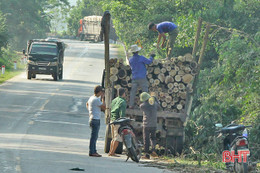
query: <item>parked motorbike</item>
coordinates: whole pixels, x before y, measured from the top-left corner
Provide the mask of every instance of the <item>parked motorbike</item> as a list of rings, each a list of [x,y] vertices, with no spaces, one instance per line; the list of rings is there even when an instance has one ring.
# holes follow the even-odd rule
[[[230,124],[225,127],[222,126],[222,124],[216,124],[215,126],[222,129],[216,132],[219,133],[219,138],[221,135],[225,135],[224,138],[223,142],[224,146],[224,151],[228,151],[230,153],[229,157],[231,158],[234,157],[230,154],[233,152],[236,158],[232,161],[226,163],[226,167],[229,171],[239,173],[246,173],[252,168],[252,164],[250,160],[250,154],[248,137],[248,133],[247,128],[253,126],[247,126],[234,124]],[[246,153],[247,154],[241,154],[241,158],[238,154],[242,151]],[[244,157],[247,157],[245,163],[244,161]],[[223,160],[226,155],[222,156]],[[241,160],[240,162],[239,160],[239,156]]]
[[[131,125],[131,121],[135,121],[134,120],[126,118],[120,118],[111,123],[109,124],[119,124],[120,126],[118,132],[121,136],[123,138],[123,142],[125,146],[127,149],[127,156],[126,162],[130,158],[134,161],[138,163],[140,159],[141,155],[141,145],[137,143],[136,136],[135,136],[133,127]]]

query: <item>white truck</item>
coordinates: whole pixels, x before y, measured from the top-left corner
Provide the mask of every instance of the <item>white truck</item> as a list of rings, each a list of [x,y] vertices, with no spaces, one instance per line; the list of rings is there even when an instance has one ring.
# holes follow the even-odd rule
[[[97,42],[101,41],[101,24],[102,16],[98,16],[92,15],[94,16],[87,16],[80,20],[80,27],[78,31],[78,35],[81,41],[85,41],[84,40]]]

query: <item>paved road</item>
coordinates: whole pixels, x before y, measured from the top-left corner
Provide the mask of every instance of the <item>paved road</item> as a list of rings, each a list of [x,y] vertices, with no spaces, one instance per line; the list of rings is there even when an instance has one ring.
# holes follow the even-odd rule
[[[113,158],[109,157],[103,152],[105,128],[104,117],[102,120],[100,133],[98,141],[98,151],[104,156],[101,158],[92,158],[88,156],[89,147],[90,129],[88,123],[88,114],[85,107],[85,103],[92,94],[94,86],[100,84],[101,76],[104,65],[104,45],[70,40],[64,40],[69,46],[65,53],[64,76],[64,80],[60,81],[53,81],[52,77],[47,75],[40,75],[31,80],[27,80],[25,72],[8,81],[0,86],[0,173],[68,173],[75,172],[69,169],[76,168],[86,169],[84,172],[95,173],[112,173],[119,172],[126,173],[130,172],[141,173],[160,173],[169,171],[148,167],[141,163],[137,164],[131,161],[125,162],[126,157],[122,155],[120,158]],[[116,50],[111,47],[111,57],[116,56]]]

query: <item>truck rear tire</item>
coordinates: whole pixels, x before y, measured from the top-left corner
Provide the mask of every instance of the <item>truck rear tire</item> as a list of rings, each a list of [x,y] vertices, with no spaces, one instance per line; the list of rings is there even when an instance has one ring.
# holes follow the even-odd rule
[[[27,74],[27,79],[31,79],[32,77],[32,75],[30,71],[28,69]]]
[[[166,144],[169,151],[170,150],[172,154],[176,155],[177,153],[180,154],[182,153],[183,145],[183,136],[167,136],[166,140]]]
[[[84,34],[80,35],[80,41],[83,41],[84,39]]]
[[[63,67],[61,67],[61,69],[59,73],[59,78],[60,80],[63,79]]]
[[[36,78],[36,74],[32,74],[31,77],[32,78]]]
[[[55,81],[59,80],[58,79],[58,75],[56,71],[53,75],[54,82]]]
[[[105,153],[109,153],[111,141],[112,139],[111,133],[111,129],[110,125],[107,125],[106,129],[105,138],[105,142],[104,151]],[[122,154],[123,148],[123,143],[121,142],[119,142],[119,144],[115,152],[117,154]]]
[[[96,35],[94,41],[95,43],[100,42],[100,36],[98,35]]]

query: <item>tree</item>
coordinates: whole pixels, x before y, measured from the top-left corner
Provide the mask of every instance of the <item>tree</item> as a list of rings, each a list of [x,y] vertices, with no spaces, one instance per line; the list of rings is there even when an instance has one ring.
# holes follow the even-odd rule
[[[0,10],[0,49],[1,51],[1,47],[5,46],[7,43],[8,38],[8,34],[6,33],[8,33],[6,25],[6,19],[5,17],[1,12]],[[0,55],[1,57],[1,52]]]
[[[9,41],[13,48],[20,50],[20,49],[24,48],[28,39],[40,38],[44,38],[50,30],[50,23],[51,17],[49,13],[53,8],[66,6],[69,4],[67,0],[47,0],[49,1],[41,0],[34,1],[20,0],[10,0],[1,2],[0,6],[0,10],[5,14],[10,14],[6,16],[6,22],[7,28],[9,32],[10,37],[10,41]]]

